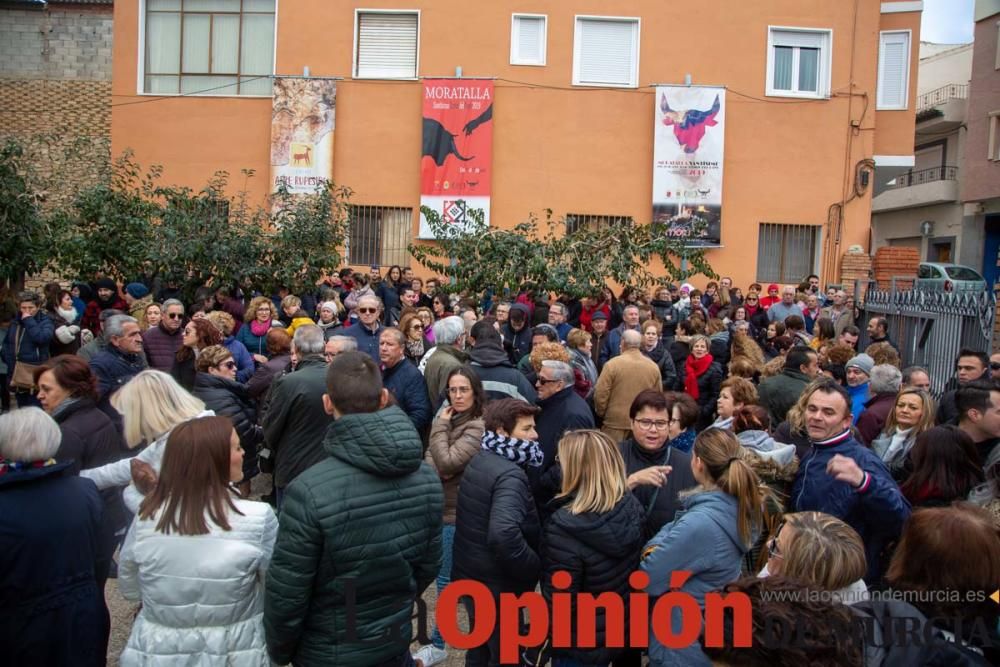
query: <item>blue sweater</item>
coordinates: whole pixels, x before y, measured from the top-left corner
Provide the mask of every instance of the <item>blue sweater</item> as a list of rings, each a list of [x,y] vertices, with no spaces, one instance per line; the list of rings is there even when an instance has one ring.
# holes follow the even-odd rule
[[[866,402],[869,400],[869,383],[862,384],[855,387],[848,386],[847,390],[851,398],[852,420],[852,425],[856,425],[858,419],[864,410]]]

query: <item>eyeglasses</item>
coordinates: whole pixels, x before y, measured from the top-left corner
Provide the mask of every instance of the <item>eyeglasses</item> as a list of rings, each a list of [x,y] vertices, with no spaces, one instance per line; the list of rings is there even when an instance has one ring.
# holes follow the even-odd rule
[[[460,387],[447,387],[448,394],[459,395],[465,394],[473,392],[471,387]]]
[[[536,383],[544,385],[551,383],[561,382],[561,380],[555,379],[549,379],[539,376]]]
[[[782,529],[785,524],[783,521],[778,527],[773,537],[768,541],[767,545],[769,556],[772,558],[782,558],[783,556],[778,547],[778,538]]]
[[[672,420],[661,420],[637,419],[633,421],[643,430],[650,430],[654,429],[662,431],[668,428]]]
[[[181,319],[183,316],[183,314],[175,313],[169,313],[164,316],[168,318],[169,319]]]
[[[224,368],[231,370],[237,368],[236,362],[232,360],[228,360],[219,364],[219,367]]]
[[[358,312],[362,314],[373,314],[378,312],[378,308],[358,308]]]
[[[414,330],[421,331],[423,330],[423,325],[421,324],[415,324],[410,327],[410,330]]]

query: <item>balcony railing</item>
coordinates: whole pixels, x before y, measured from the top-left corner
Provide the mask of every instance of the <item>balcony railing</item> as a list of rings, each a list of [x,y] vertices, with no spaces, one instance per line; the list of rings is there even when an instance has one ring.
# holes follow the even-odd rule
[[[918,113],[945,103],[952,99],[966,99],[968,92],[968,84],[950,84],[917,96],[917,102],[916,109]]]
[[[944,166],[912,171],[897,176],[893,181],[886,185],[886,189],[899,189],[932,182],[948,180],[951,181],[958,179],[958,167],[950,166]]]

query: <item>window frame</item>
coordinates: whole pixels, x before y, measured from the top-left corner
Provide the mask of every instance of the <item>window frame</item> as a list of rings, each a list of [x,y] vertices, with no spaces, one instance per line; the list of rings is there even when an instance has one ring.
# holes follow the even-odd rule
[[[988,123],[988,146],[987,161],[996,162],[1000,161],[1000,109],[987,113]]]
[[[799,280],[802,276],[792,276],[785,273],[784,257],[786,252],[788,231],[792,228],[802,229],[807,228],[812,232],[812,253],[808,269],[809,273],[818,274],[822,257],[823,239],[823,226],[798,223],[788,223],[768,221],[760,221],[757,225],[758,238],[757,243],[758,248],[756,260],[755,275],[757,282],[791,283]],[[779,261],[777,276],[761,274],[761,251],[765,241],[765,226],[775,228],[782,228],[781,233],[782,243],[778,257]]]
[[[877,63],[876,98],[876,111],[900,111],[909,109],[909,96],[910,74],[913,46],[911,28],[879,31],[879,49]],[[884,38],[888,35],[899,35],[906,34],[907,53],[906,66],[904,70],[903,87],[903,100],[901,105],[887,104],[882,101],[884,52]]]
[[[373,264],[380,266],[389,266],[394,264],[407,265],[413,260],[408,248],[415,238],[413,230],[413,207],[378,204],[349,204],[348,209],[348,224],[344,255],[346,263],[351,266],[369,266]],[[385,236],[385,225],[384,216],[388,213],[402,213],[406,214],[405,228],[401,225],[401,230],[405,230],[406,240],[405,244],[387,249],[383,247]],[[352,238],[355,234],[354,221],[363,221],[368,227],[360,243],[352,243]],[[395,257],[384,257],[385,251],[398,253]],[[360,251],[369,253],[360,258],[353,255]],[[370,261],[358,262],[357,259],[365,259]]]
[[[788,26],[768,25],[767,30],[765,97],[785,97],[801,99],[830,99],[831,93],[833,50],[833,28],[817,28],[797,26]],[[818,63],[817,92],[788,90],[774,88],[775,47],[782,45],[775,43],[775,32],[798,33],[804,33],[822,36]],[[798,71],[793,69],[793,80],[797,86],[798,76]]]
[[[422,21],[422,9],[416,9],[358,8],[354,8],[354,17],[352,59],[352,78],[362,80],[418,81],[420,78],[421,29]],[[415,15],[417,20],[414,68],[414,76],[408,77],[358,76],[358,64],[360,33],[360,19],[362,14],[398,14]]]
[[[514,12],[511,16],[510,51],[509,65],[522,66],[544,67],[547,63],[547,42],[548,14],[518,13]],[[516,57],[515,47],[518,43],[519,29],[518,18],[541,19],[543,24],[542,32],[541,55],[540,62],[532,62]]]
[[[180,92],[180,81],[178,81],[178,92],[174,93],[155,92],[145,92],[145,80],[147,75],[146,64],[146,42],[147,8],[148,0],[140,0],[138,13],[137,65],[136,96],[168,97],[227,98],[250,99],[271,99],[273,95],[210,92],[202,94]],[[274,0],[274,27],[272,41],[271,71],[268,75],[273,82],[277,57],[278,24],[279,18],[279,7],[281,0]],[[237,58],[239,64],[242,54],[242,18],[243,14],[241,1],[240,22],[240,45]],[[237,89],[240,84],[239,78],[249,78],[237,73]],[[180,47],[183,58],[183,40]],[[247,12],[255,14],[261,14],[265,12]],[[177,75],[179,80],[183,73],[179,72]],[[183,32],[183,17],[180,28]],[[184,14],[182,2],[181,17]],[[211,13],[209,12],[190,12],[194,13]],[[253,75],[254,78],[265,75]]]
[[[641,49],[641,17],[592,15],[588,14],[575,14],[574,22],[573,57],[571,75],[571,82],[572,86],[604,88],[638,88],[639,80]],[[598,21],[628,23],[632,24],[635,36],[634,49],[635,55],[633,69],[629,82],[625,84],[607,83],[588,83],[580,81],[580,62],[581,48],[580,31],[581,21],[589,21]]]

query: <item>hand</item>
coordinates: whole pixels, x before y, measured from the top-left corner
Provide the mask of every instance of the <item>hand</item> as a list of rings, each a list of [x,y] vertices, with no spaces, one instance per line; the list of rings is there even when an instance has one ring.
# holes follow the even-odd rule
[[[853,459],[837,454],[828,463],[826,472],[837,480],[849,484],[853,487],[857,487],[863,482],[865,474]]]
[[[440,413],[440,418],[444,420],[450,420],[454,412],[453,408],[450,405],[443,408]]]
[[[629,476],[627,480],[627,485],[630,490],[641,485],[647,485],[661,487],[665,483],[667,478],[672,471],[672,466],[652,466],[636,472]]]
[[[137,489],[144,495],[148,494],[156,485],[158,480],[158,476],[151,466],[147,463],[138,459],[131,459],[130,464],[131,472],[133,481]]]
[[[258,354],[253,354],[253,359],[258,363],[262,365],[267,363],[269,359],[265,356]]]

